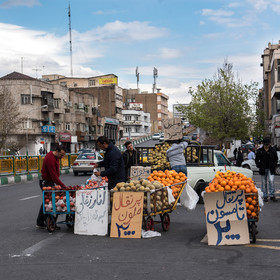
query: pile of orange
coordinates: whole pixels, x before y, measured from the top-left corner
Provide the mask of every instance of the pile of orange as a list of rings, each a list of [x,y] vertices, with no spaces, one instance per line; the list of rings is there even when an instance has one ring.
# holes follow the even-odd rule
[[[171,186],[172,191],[172,193],[175,199],[177,198],[183,186],[182,184],[179,184],[175,186],[172,186],[171,185],[183,182],[187,180],[187,176],[184,173],[180,172],[178,173],[174,170],[167,170],[163,171],[159,170],[159,171],[154,170],[150,175],[148,178],[149,181],[158,181],[164,185],[165,186]]]
[[[227,170],[229,171],[223,172],[218,171],[213,179],[205,189],[206,192],[221,192],[225,191],[244,190],[245,192],[246,200],[247,218],[257,218],[259,213],[258,198],[258,191],[252,178],[248,178],[243,174]]]

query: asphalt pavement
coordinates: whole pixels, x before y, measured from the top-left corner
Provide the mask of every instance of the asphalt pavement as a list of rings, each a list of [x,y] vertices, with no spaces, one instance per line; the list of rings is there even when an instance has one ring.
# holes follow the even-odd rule
[[[155,224],[155,230],[161,233],[160,237],[144,239],[121,239],[98,236],[75,235],[72,229],[62,225],[60,230],[51,234],[46,230],[35,229],[35,222],[42,199],[42,195],[38,185],[38,180],[20,184],[0,186],[0,271],[1,279],[29,279],[116,279],[139,280],[146,279],[226,279],[278,279],[280,268],[279,258],[280,248],[280,176],[275,176],[275,183],[279,201],[265,203],[260,215],[258,226],[257,243],[239,246],[209,246],[201,241],[206,233],[204,210],[204,205],[198,204],[194,211],[187,211],[184,207],[179,207],[170,214],[171,222],[169,231],[163,232],[160,224]],[[70,174],[61,176],[62,181],[67,185],[84,184],[89,176],[74,176]],[[255,174],[254,179],[260,187],[260,176]]]

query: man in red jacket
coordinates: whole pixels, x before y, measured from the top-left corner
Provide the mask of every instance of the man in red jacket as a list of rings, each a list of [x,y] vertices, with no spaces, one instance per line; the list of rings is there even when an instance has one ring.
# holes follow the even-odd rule
[[[39,180],[41,191],[44,186],[51,186],[60,185],[61,187],[65,187],[65,186],[61,181],[59,178],[60,173],[59,164],[59,160],[63,158],[66,153],[63,147],[62,146],[58,146],[55,150],[56,151],[51,151],[46,155],[44,159],[43,164],[41,171],[41,175],[42,179]],[[45,221],[45,216],[43,212],[43,204],[42,204],[39,211],[37,219],[36,227],[41,228],[46,228]]]

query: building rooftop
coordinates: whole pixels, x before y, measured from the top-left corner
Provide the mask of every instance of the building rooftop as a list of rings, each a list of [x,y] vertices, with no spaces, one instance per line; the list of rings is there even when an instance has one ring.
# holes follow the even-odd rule
[[[34,78],[23,74],[21,74],[23,73],[13,72],[9,74],[0,78],[0,80],[38,80]]]

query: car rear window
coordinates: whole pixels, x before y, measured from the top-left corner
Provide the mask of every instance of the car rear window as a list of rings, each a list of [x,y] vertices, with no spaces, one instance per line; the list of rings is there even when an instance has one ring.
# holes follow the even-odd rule
[[[87,160],[95,160],[96,158],[96,154],[95,153],[87,154],[86,155],[85,153],[80,155],[76,158],[78,159]]]

